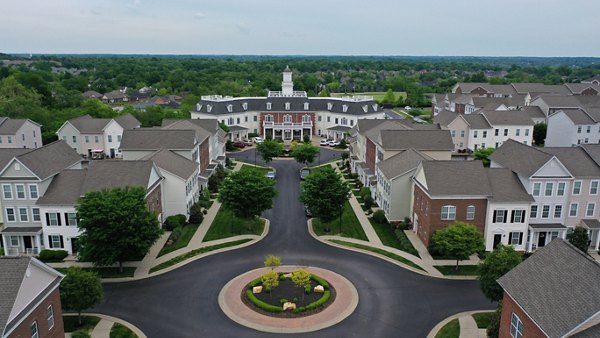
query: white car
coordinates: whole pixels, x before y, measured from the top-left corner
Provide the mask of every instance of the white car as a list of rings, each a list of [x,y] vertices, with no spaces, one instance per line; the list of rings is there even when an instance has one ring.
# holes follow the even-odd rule
[[[269,171],[264,175],[268,178],[274,180],[276,176],[276,172],[273,170]]]
[[[263,142],[263,139],[260,137],[255,137],[252,139],[254,143],[259,144]]]
[[[329,146],[334,147],[338,145],[339,145],[339,141],[331,140],[329,140],[328,143]]]
[[[409,106],[405,106],[404,109],[408,111],[410,111],[412,108]]]
[[[320,141],[320,145],[323,146],[327,146],[329,141],[326,139],[321,139]]]

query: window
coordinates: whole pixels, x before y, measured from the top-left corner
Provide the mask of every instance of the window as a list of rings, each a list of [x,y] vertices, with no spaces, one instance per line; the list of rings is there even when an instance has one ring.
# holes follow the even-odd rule
[[[591,181],[590,187],[590,191],[589,194],[592,195],[597,195],[598,193],[598,187],[599,181]]]
[[[561,218],[562,214],[562,205],[555,205],[554,210],[554,218]]]
[[[89,143],[89,136],[84,136],[85,143]]]
[[[239,116],[236,120],[236,122],[239,126],[240,122],[240,120]]]
[[[343,125],[347,125],[347,118],[343,117],[341,119],[341,124]]]
[[[542,183],[537,182],[535,183],[533,183],[533,187],[532,192],[533,196],[540,196],[541,184]]]
[[[120,142],[121,142],[122,136],[123,135],[117,135],[117,141]]]
[[[112,135],[107,135],[108,142],[111,143],[112,143]]]
[[[557,186],[557,196],[564,196],[565,192],[566,184],[565,182],[559,182]]]
[[[50,226],[58,226],[60,225],[59,215],[58,213],[47,213],[46,215],[47,221],[47,225]]]
[[[590,133],[591,131],[591,126],[587,126],[586,131],[586,133]]]
[[[487,137],[487,131],[483,131],[482,133],[482,137],[485,138]]]
[[[327,102],[327,110],[331,111],[333,107],[333,104],[329,102],[328,104]]]
[[[266,115],[265,118],[265,122],[273,122],[273,116],[271,115]]]
[[[9,199],[9,200],[13,198],[12,195],[12,186],[9,184],[3,184],[3,193],[4,199]]]
[[[511,219],[511,223],[524,223],[524,218],[525,210],[513,210],[512,212]]]
[[[244,122],[248,122],[248,116],[244,116]]]
[[[266,106],[267,108],[267,110],[271,110],[272,105],[271,102],[267,102]]]
[[[478,137],[478,132],[476,129],[473,133],[473,137],[476,138]]]
[[[338,124],[338,119],[336,116],[335,120],[335,124]]]
[[[494,216],[493,214],[494,223],[506,223],[507,210],[494,210]]]
[[[537,218],[538,206],[536,205],[532,205],[530,209],[530,217],[533,218]]]
[[[504,129],[504,136],[508,136],[508,129]]]
[[[520,136],[520,130],[518,127],[516,130],[515,136]]]
[[[311,116],[309,115],[303,115],[302,120],[304,123],[308,123],[311,122]]]
[[[37,222],[41,221],[40,213],[40,209],[38,208],[32,208],[32,220]]]
[[[26,208],[20,207],[19,209],[18,207],[19,213],[19,221],[22,222],[28,222],[28,209]]]
[[[495,136],[499,136],[499,129],[495,129]]]
[[[586,217],[593,217],[595,212],[595,203],[592,202],[587,204],[586,215]]]
[[[47,318],[48,328],[49,330],[53,328],[54,324],[54,314],[52,305],[49,305],[47,309]]]
[[[14,208],[10,207],[8,208],[6,208],[6,220],[9,222],[15,222],[16,220],[15,212]]]
[[[17,184],[15,185],[16,195],[17,199],[24,199],[26,198],[25,187],[23,184]]]
[[[253,121],[256,122],[257,122],[257,117],[255,114],[253,117]]]
[[[320,115],[318,115],[318,121],[321,122],[322,120],[322,116]]]
[[[231,113],[233,109],[231,108],[233,108],[231,104],[227,105],[227,111]]]
[[[525,136],[529,136],[529,129],[525,129]]]
[[[580,126],[578,126],[577,131],[577,133],[581,133],[582,129],[582,127]]]
[[[550,206],[551,205],[543,205],[542,213],[541,217],[544,218],[549,218]]]
[[[473,220],[475,217],[475,206],[471,205],[467,207],[466,219],[469,220]]]
[[[12,143],[12,136],[7,136],[8,142],[9,144]]]
[[[76,213],[65,213],[65,218],[67,227],[68,226],[77,226],[77,220]]]
[[[39,338],[38,328],[37,321],[34,321],[31,325],[30,327],[31,337],[34,338]]]
[[[243,109],[246,110],[248,109],[248,105],[245,101],[242,105]]]
[[[17,236],[9,236],[10,238],[10,243],[11,247],[18,247],[20,246],[19,237]]]
[[[58,235],[49,235],[49,242],[50,248],[63,248],[63,241],[62,236]]]
[[[451,137],[455,137],[456,135],[456,131],[455,130],[451,130]]]
[[[544,196],[552,196],[553,188],[553,183],[551,182],[547,182],[545,185],[545,192]]]
[[[581,190],[581,186],[582,182],[580,181],[574,181],[573,186],[572,194],[575,195],[580,195]]]
[[[285,104],[285,110],[290,110],[290,104],[291,103],[287,102]]]
[[[330,120],[330,116],[327,116],[327,122],[330,122],[331,118]]]
[[[454,206],[448,205],[450,206],[443,206],[441,212],[441,219],[444,220],[455,220],[456,218],[456,207]]]
[[[29,193],[30,199],[37,199],[39,195],[38,192],[38,186],[35,184],[31,184],[27,187],[29,187]]]
[[[510,232],[509,235],[508,244],[511,245],[518,245],[522,244],[523,233],[521,232]]]
[[[511,337],[516,338],[522,338],[524,329],[523,327],[523,323],[515,313],[512,313],[510,331]]]
[[[285,115],[284,118],[284,123],[291,123],[292,121],[292,116],[290,115]]]
[[[304,110],[308,110],[309,108],[309,104],[310,103],[306,102],[304,104]]]

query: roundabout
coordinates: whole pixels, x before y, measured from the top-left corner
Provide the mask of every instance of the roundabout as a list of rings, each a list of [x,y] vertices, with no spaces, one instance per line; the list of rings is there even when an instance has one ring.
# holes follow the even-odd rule
[[[243,301],[240,291],[247,289],[248,284],[259,277],[267,270],[263,268],[252,270],[234,278],[225,285],[219,294],[218,298],[219,306],[226,316],[235,322],[258,331],[273,333],[303,333],[317,331],[334,325],[342,321],[352,314],[356,308],[359,300],[358,291],[348,279],[332,271],[315,267],[306,267],[305,270],[326,280],[335,288],[336,296],[330,304],[319,312],[310,315],[293,318],[281,318],[258,312]],[[295,271],[298,266],[282,266],[275,269],[275,271],[282,272]]]

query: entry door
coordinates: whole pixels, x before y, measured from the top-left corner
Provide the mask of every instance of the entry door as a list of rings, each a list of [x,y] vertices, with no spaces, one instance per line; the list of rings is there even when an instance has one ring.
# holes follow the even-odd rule
[[[32,247],[32,241],[31,236],[23,236],[24,245],[25,249],[31,249]]]
[[[114,158],[115,156],[115,150],[116,149],[112,148],[110,150],[110,158]]]
[[[493,244],[493,249],[495,249],[501,244],[502,240],[502,234],[496,234],[494,235]]]
[[[284,133],[284,138],[285,140],[289,140],[293,137],[292,136],[291,130],[285,130]]]
[[[78,238],[71,238],[71,248],[73,255],[76,255],[78,251]]]
[[[540,232],[538,236],[538,248],[544,247],[546,243],[546,232]]]

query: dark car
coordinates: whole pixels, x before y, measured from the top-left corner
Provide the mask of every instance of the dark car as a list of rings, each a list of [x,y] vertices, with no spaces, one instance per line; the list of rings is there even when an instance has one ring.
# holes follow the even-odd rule
[[[310,170],[307,168],[303,168],[301,169],[300,170],[300,179],[303,180],[310,174]]]
[[[239,148],[244,148],[246,147],[246,143],[242,141],[237,141],[233,143],[233,146]]]
[[[311,212],[308,207],[308,206],[305,205],[304,208],[305,213],[306,217],[311,217],[313,216]]]

